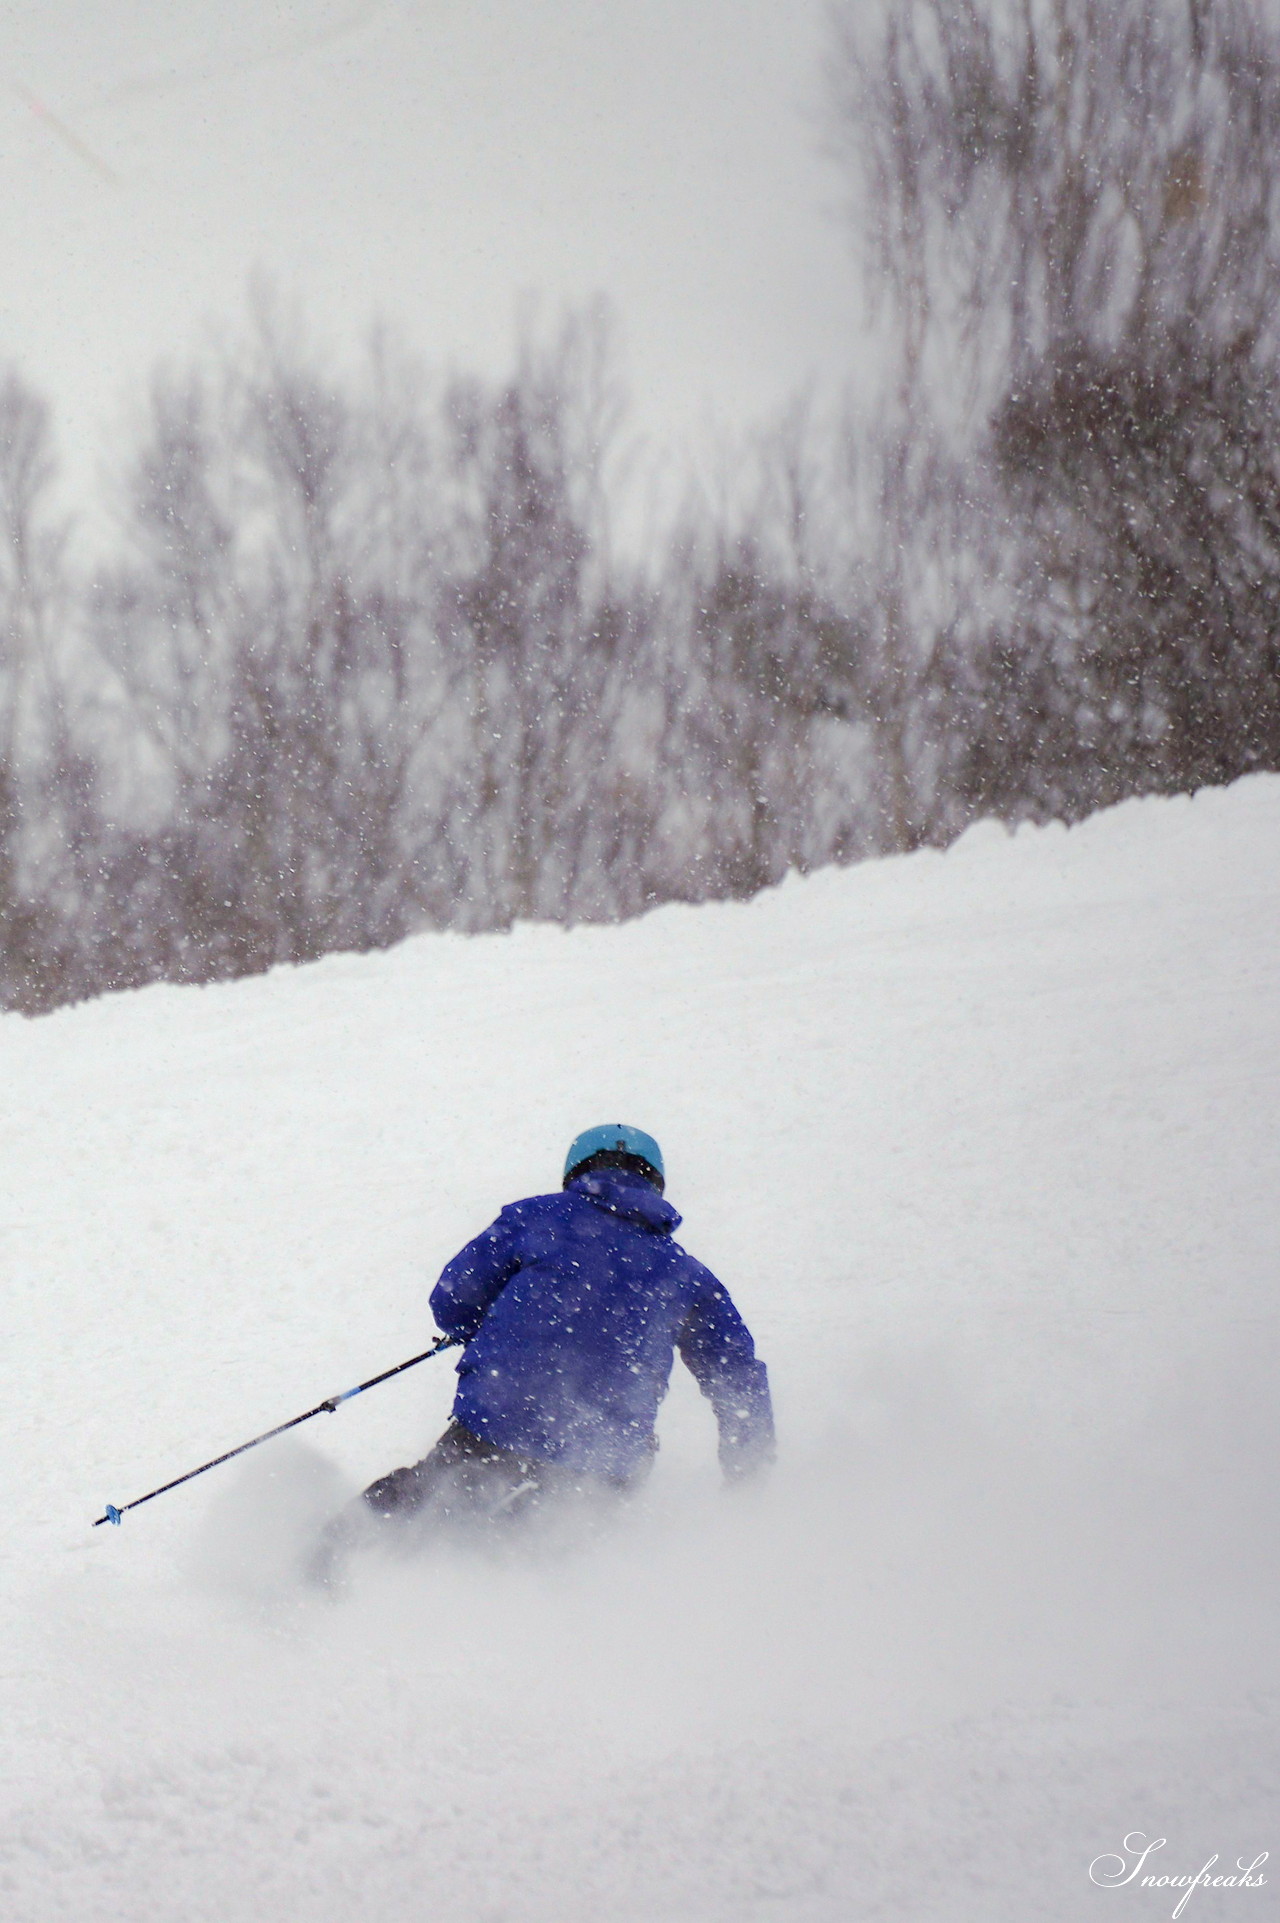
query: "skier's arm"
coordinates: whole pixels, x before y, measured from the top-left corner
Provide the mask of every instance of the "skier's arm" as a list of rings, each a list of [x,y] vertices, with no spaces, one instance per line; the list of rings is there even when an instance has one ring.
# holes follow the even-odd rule
[[[737,1481],[773,1460],[775,1439],[771,1401],[765,1365],[756,1358],[752,1338],[723,1286],[704,1270],[704,1281],[677,1338],[678,1351],[715,1411],[719,1432],[719,1458],[726,1477]]]
[[[499,1293],[521,1265],[520,1225],[513,1209],[504,1209],[494,1224],[466,1245],[445,1267],[430,1297],[430,1306],[438,1328],[469,1343]]]

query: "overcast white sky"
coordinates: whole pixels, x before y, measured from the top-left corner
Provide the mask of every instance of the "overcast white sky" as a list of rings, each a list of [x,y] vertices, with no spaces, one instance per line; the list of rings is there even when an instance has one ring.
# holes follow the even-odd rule
[[[517,298],[530,289],[556,304],[605,291],[619,309],[635,425],[671,447],[763,417],[811,373],[832,376],[850,364],[860,323],[846,237],[833,211],[839,183],[817,149],[823,10],[816,0],[320,0],[273,6],[245,0],[44,0],[5,8],[6,85],[0,93],[0,250],[0,356],[15,360],[56,405],[62,449],[74,471],[85,471],[154,358],[198,347],[206,321],[235,318],[255,264],[299,296],[320,333],[349,344],[375,311],[387,315],[429,358],[496,370],[509,354]]]

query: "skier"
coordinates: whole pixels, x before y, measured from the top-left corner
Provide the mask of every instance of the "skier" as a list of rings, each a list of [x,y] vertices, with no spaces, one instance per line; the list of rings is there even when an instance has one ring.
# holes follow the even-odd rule
[[[363,1511],[388,1520],[418,1517],[496,1520],[542,1508],[551,1500],[625,1494],[643,1482],[656,1450],[655,1422],[677,1348],[717,1415],[721,1467],[731,1483],[747,1477],[773,1458],[774,1434],[767,1376],[748,1331],[722,1285],[671,1238],[681,1218],[664,1196],[664,1163],[656,1140],[635,1127],[609,1123],[578,1135],[566,1158],[562,1191],[512,1203],[446,1266],[430,1299],[439,1328],[464,1342],[451,1423],[426,1459],[382,1477],[363,1492]]]

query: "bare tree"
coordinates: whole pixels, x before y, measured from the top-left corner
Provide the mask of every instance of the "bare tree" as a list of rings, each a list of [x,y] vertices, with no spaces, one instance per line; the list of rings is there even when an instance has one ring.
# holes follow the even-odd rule
[[[1098,769],[1089,785],[1101,800],[1143,788],[1191,788],[1280,764],[1280,379],[1265,375],[1243,352],[1219,354],[1194,338],[1178,343],[1157,361],[1071,358],[1000,412],[995,442],[1010,497],[1018,502],[1036,536],[1030,585],[1053,610],[1057,651],[1044,657],[1037,683],[1040,707],[1061,713],[1066,688],[1074,690],[1080,737],[1074,756],[1063,741],[1057,751],[1079,770],[1086,744]]]
[[[981,416],[1062,343],[1158,342],[1192,313],[1207,335],[1226,343],[1246,331],[1274,340],[1277,247],[1271,162],[1280,128],[1275,18],[1268,0],[1149,0],[1118,8],[1102,0],[908,0],[880,9],[846,5],[837,10],[830,74],[834,138],[850,166],[864,257],[889,297],[907,379],[929,371],[930,347],[939,356],[950,395],[978,402]]]
[[[74,891],[72,843],[81,767],[70,747],[64,687],[56,655],[57,625],[69,602],[65,562],[67,530],[52,506],[55,460],[48,406],[12,369],[0,376],[0,945],[4,1003],[33,1010],[75,991],[64,917]]]
[[[391,428],[390,364],[384,341],[373,353],[364,392],[353,393],[319,372],[268,310],[213,381],[199,375],[154,387],[148,436],[134,466],[126,501],[127,560],[106,579],[98,603],[98,633],[131,694],[138,725],[152,746],[159,811],[171,821],[162,855],[182,900],[174,918],[199,929],[197,961],[228,972],[392,939],[429,911],[435,874],[418,773],[442,705],[445,678],[422,580],[429,530],[408,515],[404,493],[422,467],[408,427]]]
[[[1269,0],[1148,0],[1120,9],[1096,0],[911,0],[899,7],[838,9],[831,69],[833,124],[849,170],[867,259],[887,299],[900,383],[899,447],[950,443],[971,472],[967,492],[986,520],[1009,523],[1000,541],[972,514],[953,536],[992,564],[938,622],[912,704],[945,739],[932,744],[954,779],[960,819],[968,805],[1078,809],[1137,787],[1222,778],[1275,754],[1270,717],[1274,650],[1259,581],[1269,581],[1267,510],[1280,285],[1273,158],[1280,132],[1280,20]],[[918,570],[927,558],[891,500],[883,518]],[[891,579],[881,590],[889,625],[899,590]]]
[[[471,722],[471,804],[474,844],[483,872],[477,892],[502,924],[521,917],[572,915],[592,812],[603,804],[593,787],[606,744],[600,731],[606,715],[618,715],[606,689],[629,627],[611,612],[603,474],[617,420],[617,401],[610,381],[604,316],[568,318],[547,345],[527,334],[513,378],[494,389],[474,381],[456,383],[448,398],[456,513],[451,561],[449,630],[468,661]]]

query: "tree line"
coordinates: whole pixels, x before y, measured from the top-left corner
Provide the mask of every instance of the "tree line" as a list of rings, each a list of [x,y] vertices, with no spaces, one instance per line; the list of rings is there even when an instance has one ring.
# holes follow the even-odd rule
[[[715,494],[691,490],[643,547],[614,539],[625,426],[606,313],[594,308],[525,334],[506,378],[432,377],[383,331],[343,367],[260,297],[232,343],[154,378],[110,487],[108,528],[91,559],[58,509],[51,411],[14,370],[0,378],[0,1003],[28,1011],[146,980],[204,981],[391,942],[419,928],[504,929],[519,919],[616,920],[663,901],[748,895],[794,869],[947,841],[978,815],[1070,819],[1129,793],[1190,788],[1280,763],[1280,431],[1276,404],[1280,277],[1271,157],[1280,138],[1280,32],[1261,0],[893,0],[881,10],[852,0],[832,13],[827,130],[880,314],[869,344],[881,367],[875,402],[797,406],[753,440]]]
[[[647,558],[616,558],[608,467],[621,427],[607,316],[593,309],[525,342],[506,380],[432,379],[378,333],[355,366],[339,370],[262,302],[238,340],[185,370],[157,374],[112,487],[110,538],[87,567],[57,515],[50,410],[13,372],[0,383],[0,864],[0,995],[22,1010],[157,979],[202,982],[390,942],[421,928],[506,929],[519,919],[616,920],[660,901],[749,894],[798,865],[859,853],[864,845],[860,733],[847,685],[858,658],[847,612],[763,558],[764,478],[728,522],[691,499]]]

